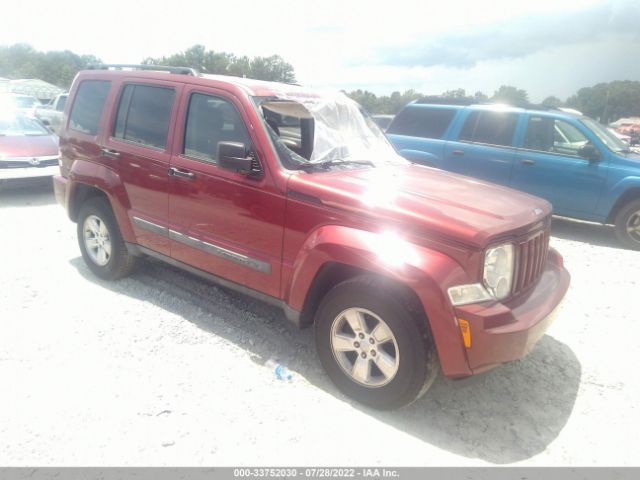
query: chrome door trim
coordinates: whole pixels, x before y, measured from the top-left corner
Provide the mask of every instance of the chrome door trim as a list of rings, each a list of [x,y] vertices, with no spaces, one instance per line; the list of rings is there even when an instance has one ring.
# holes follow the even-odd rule
[[[222,258],[258,271],[265,273],[271,273],[271,266],[270,264],[243,254],[229,250],[220,246],[209,243],[173,230],[169,230],[168,233],[170,239],[184,244],[200,250],[212,255]]]
[[[169,229],[160,225],[153,223],[138,217],[133,216],[134,223],[140,228],[162,236],[168,238],[169,238]]]

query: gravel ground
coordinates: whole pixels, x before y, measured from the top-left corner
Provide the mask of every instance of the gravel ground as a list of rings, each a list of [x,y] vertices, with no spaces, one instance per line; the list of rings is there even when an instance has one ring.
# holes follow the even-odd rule
[[[156,262],[147,262],[131,277],[115,283],[101,282],[85,268],[75,238],[75,227],[55,201],[48,185],[0,191],[0,465],[176,465],[476,465],[499,464],[540,465],[638,465],[640,380],[637,370],[640,332],[640,253],[618,248],[611,229],[563,220],[554,220],[552,245],[563,254],[573,282],[554,324],[529,357],[469,379],[454,381],[439,377],[429,393],[413,405],[396,412],[379,413],[351,402],[335,389],[320,367],[310,330],[296,331],[278,310],[204,282],[188,274]],[[291,383],[278,382],[263,364],[270,356],[282,359],[296,375]]]

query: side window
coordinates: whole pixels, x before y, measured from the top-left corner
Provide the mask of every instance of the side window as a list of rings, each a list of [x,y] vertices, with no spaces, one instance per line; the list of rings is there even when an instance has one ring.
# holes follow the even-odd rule
[[[586,136],[579,131],[576,127],[566,122],[559,120],[554,120],[554,135],[553,152],[566,155],[579,156],[577,151],[589,142]]]
[[[197,93],[193,93],[190,98],[186,123],[183,153],[188,156],[208,161],[213,163],[217,163],[217,143],[223,141],[240,142],[250,148],[251,141],[242,118],[234,106],[226,100],[215,96]]]
[[[120,99],[114,132],[114,137],[131,142],[160,149],[165,149],[168,130],[175,93],[173,89],[169,88],[145,85],[126,85]]]
[[[511,146],[517,122],[518,116],[516,113],[482,111],[475,111],[470,113],[466,120],[460,135],[460,140],[470,142],[501,146]]]
[[[455,115],[456,109],[439,108],[409,107],[400,112],[392,122],[386,133],[426,138],[438,139],[442,137]]]
[[[107,81],[89,80],[84,80],[79,86],[70,116],[69,128],[84,133],[91,135],[96,135],[103,108],[111,86],[111,82]]]
[[[574,156],[578,156],[578,150],[586,144],[588,140],[577,128],[564,121],[546,117],[534,116],[530,116],[528,123],[523,146],[527,149],[561,154]]]

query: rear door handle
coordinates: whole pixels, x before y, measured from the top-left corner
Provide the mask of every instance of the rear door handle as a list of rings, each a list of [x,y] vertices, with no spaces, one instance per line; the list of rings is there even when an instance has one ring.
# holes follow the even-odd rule
[[[170,176],[174,176],[183,178],[191,180],[195,178],[195,177],[194,173],[186,171],[180,170],[174,167],[170,167],[168,171],[168,175]]]
[[[465,152],[463,150],[457,149],[453,149],[451,153],[454,155],[460,155],[458,156],[464,155]]]
[[[536,163],[535,160],[527,159],[522,159],[521,162],[522,164],[527,165],[534,165]]]
[[[102,157],[106,157],[114,159],[118,159],[120,157],[120,153],[114,150],[109,149],[105,148],[101,148],[100,153]]]

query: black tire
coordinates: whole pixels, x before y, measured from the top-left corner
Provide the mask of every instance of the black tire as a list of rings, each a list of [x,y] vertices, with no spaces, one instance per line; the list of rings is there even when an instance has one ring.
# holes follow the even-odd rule
[[[77,221],[77,233],[78,241],[83,258],[90,270],[97,276],[105,280],[116,280],[126,276],[131,272],[134,267],[136,262],[136,258],[128,252],[109,203],[104,197],[94,197],[85,202],[80,209]],[[95,216],[103,222],[107,229],[110,241],[110,254],[105,265],[98,264],[92,257],[88,250],[85,240],[85,220],[91,216]]]
[[[343,282],[335,286],[322,300],[315,316],[315,341],[320,360],[326,372],[338,388],[347,395],[364,404],[377,409],[386,410],[400,408],[413,402],[422,396],[434,381],[439,370],[439,361],[431,335],[427,320],[411,294],[384,279],[371,275],[364,275]],[[353,308],[367,310],[384,321],[393,334],[398,350],[398,364],[396,372],[386,384],[379,386],[368,386],[358,382],[344,370],[332,348],[332,327],[344,312]]]
[[[640,228],[640,199],[637,199],[630,202],[623,206],[617,214],[615,220],[615,232],[620,242],[627,248],[635,250],[640,250],[640,230],[629,231],[629,228]]]

